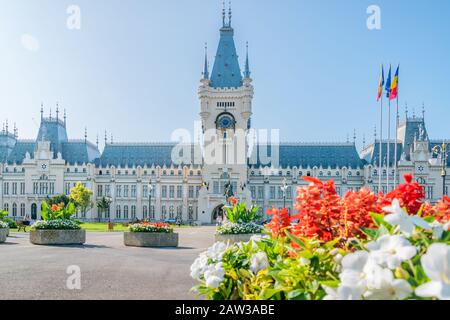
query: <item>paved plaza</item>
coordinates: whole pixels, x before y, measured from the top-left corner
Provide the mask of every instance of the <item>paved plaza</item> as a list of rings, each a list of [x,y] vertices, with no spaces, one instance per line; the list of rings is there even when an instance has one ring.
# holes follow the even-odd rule
[[[87,233],[87,243],[83,246],[36,246],[29,243],[29,234],[12,232],[6,243],[0,245],[0,298],[5,299],[145,299],[194,299],[198,298],[189,290],[197,283],[189,276],[190,266],[197,256],[214,243],[214,227],[200,227],[176,229],[180,236],[179,249],[132,248],[123,246],[123,233]],[[65,272],[70,265],[80,266],[81,272],[81,290],[68,290],[65,281],[70,275]]]

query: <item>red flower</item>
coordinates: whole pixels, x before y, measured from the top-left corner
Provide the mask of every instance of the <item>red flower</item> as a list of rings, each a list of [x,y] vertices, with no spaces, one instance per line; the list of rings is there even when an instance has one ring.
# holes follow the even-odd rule
[[[287,208],[281,209],[274,208],[267,211],[268,215],[273,215],[273,217],[270,223],[265,226],[272,231],[272,235],[275,238],[279,236],[285,236],[284,230],[285,230],[290,226],[291,222],[291,218],[289,212]]]
[[[442,200],[440,201],[434,206],[427,202],[424,206],[423,211],[424,216],[432,216],[436,217],[436,220],[442,223],[446,223],[446,222],[450,221],[450,197],[448,196],[444,196]]]
[[[412,182],[413,178],[412,174],[405,174],[404,178],[406,182],[405,184],[401,184],[394,190],[390,192],[386,195],[379,198],[378,204],[380,209],[385,206],[391,205],[394,199],[398,199],[401,207],[407,209],[408,213],[415,215],[420,209],[423,204],[423,200],[425,196],[423,187],[417,182]]]
[[[51,207],[51,211],[54,212],[58,211],[60,209],[58,205],[57,204],[53,204]]]
[[[231,205],[235,206],[238,202],[238,201],[235,197],[231,196],[230,198],[229,196],[229,201]]]

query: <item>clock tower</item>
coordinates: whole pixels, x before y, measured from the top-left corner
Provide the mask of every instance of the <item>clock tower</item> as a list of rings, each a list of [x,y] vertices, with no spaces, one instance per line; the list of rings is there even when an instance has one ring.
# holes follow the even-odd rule
[[[231,25],[231,8],[229,9],[227,22],[225,8],[223,12],[223,24],[220,30],[220,39],[211,75],[209,71],[207,52],[206,51],[203,74],[199,88],[200,112],[203,136],[203,185],[199,197],[199,220],[203,223],[214,223],[218,216],[222,214],[221,208],[226,202],[225,192],[226,186],[230,185],[234,196],[244,203],[251,204],[251,196],[248,186],[248,131],[251,125],[253,89],[250,73],[248,53],[248,44],[245,62],[245,71],[241,72],[234,40],[234,30]]]

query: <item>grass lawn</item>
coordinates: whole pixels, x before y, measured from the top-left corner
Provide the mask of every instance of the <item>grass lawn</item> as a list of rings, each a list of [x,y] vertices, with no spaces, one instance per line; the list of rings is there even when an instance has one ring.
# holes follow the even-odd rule
[[[108,230],[108,223],[85,223],[81,224],[82,229],[84,229],[89,232],[107,232]],[[117,223],[115,224],[114,225],[114,231],[117,232],[122,232],[127,230],[127,227],[124,227],[121,223]]]

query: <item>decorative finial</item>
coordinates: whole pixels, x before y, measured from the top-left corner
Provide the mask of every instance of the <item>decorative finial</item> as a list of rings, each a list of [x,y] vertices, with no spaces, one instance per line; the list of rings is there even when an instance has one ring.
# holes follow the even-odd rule
[[[415,112],[415,107],[413,107],[413,119],[417,118],[416,117]]]
[[[366,139],[365,134],[363,134],[363,149],[365,149]]]
[[[374,139],[376,143],[377,135],[377,128],[378,127],[374,126]]]
[[[208,63],[207,46],[207,43],[205,43],[205,59],[204,64],[203,79],[205,80],[209,80],[209,76]]]
[[[349,135],[347,132],[346,141],[347,143],[351,142],[349,140]]]
[[[43,115],[44,111],[43,106],[43,102],[41,102],[41,112],[40,110],[41,114],[41,123],[42,121],[44,116]]]
[[[405,103],[405,111],[406,121],[408,118],[408,105],[406,101]]]
[[[6,132],[8,135],[9,131],[8,118],[7,120],[6,118]]]
[[[111,134],[111,144],[115,143],[113,141],[113,134]]]
[[[226,17],[226,11],[225,0],[223,0],[223,9],[222,13],[223,19],[223,27],[227,26],[226,25],[225,21]]]
[[[14,126],[13,131],[14,137],[17,138],[17,129],[16,124],[14,121]]]
[[[422,108],[422,116],[424,122],[425,120],[425,104],[423,101]]]
[[[59,104],[60,103],[56,102],[56,120],[59,120]]]
[[[50,107],[49,112],[49,118],[51,122],[52,119],[52,112]]]
[[[85,143],[87,143],[87,127],[85,127],[85,134],[84,132]]]
[[[246,45],[246,59],[245,68],[244,77],[246,78],[250,78],[251,75],[249,63],[249,58],[248,51],[249,53],[248,47],[249,49],[248,42],[247,40]]]
[[[355,145],[356,143],[356,137],[357,139],[356,134],[356,129],[354,129],[353,141]]]
[[[67,117],[66,113],[66,109],[64,109],[64,125],[66,128],[66,121]]]
[[[99,144],[99,136],[97,132],[96,139],[96,144],[98,150]]]
[[[228,26],[231,27],[232,15],[232,8],[231,1],[229,1],[229,9],[228,13],[229,19]]]

